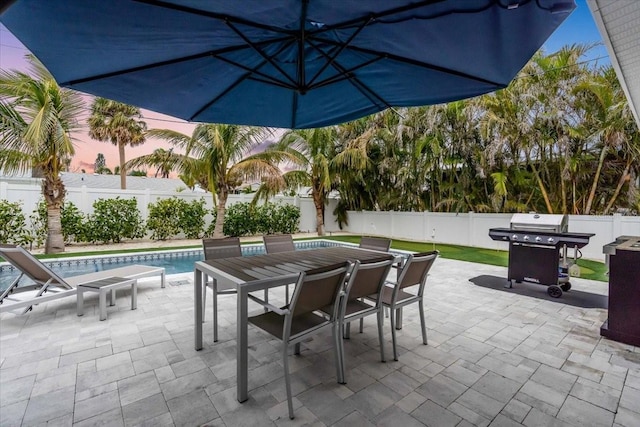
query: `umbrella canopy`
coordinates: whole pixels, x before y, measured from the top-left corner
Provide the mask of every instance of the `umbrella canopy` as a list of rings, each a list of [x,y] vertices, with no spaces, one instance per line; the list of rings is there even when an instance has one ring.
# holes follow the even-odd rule
[[[355,119],[387,108],[436,104],[471,97],[504,88],[575,7],[573,0],[273,0],[213,1],[191,0],[120,0],[98,1],[74,0],[0,0],[0,21],[40,59],[62,86],[134,105],[191,121],[243,124],[291,128],[320,127]]]

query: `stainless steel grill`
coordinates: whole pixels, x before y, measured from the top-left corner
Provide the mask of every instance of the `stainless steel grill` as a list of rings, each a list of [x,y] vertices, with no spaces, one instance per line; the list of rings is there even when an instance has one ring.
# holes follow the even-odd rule
[[[523,214],[512,215],[509,228],[493,228],[489,230],[489,236],[494,240],[509,242],[509,270],[507,287],[512,287],[512,281],[519,282],[524,281],[547,285],[549,295],[557,298],[561,296],[563,291],[568,291],[571,287],[569,280],[567,254],[567,246],[574,248],[574,262],[577,260],[579,249],[586,245],[593,234],[568,232],[568,215],[540,214],[535,213]],[[560,248],[562,252],[562,267],[560,263]]]
[[[510,225],[512,230],[519,230],[536,231],[562,233],[568,233],[568,215],[544,214],[530,213],[526,214],[522,213],[516,213],[511,217]]]

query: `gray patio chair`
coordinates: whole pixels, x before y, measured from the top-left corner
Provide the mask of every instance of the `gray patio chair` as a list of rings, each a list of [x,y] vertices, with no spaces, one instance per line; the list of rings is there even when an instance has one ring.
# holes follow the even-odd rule
[[[226,238],[205,238],[202,240],[205,260],[211,260],[242,256],[240,240],[238,237],[230,237]],[[223,295],[236,294],[236,288],[230,285],[219,284],[216,280],[207,281],[203,292],[203,323],[205,318],[206,294],[206,287],[211,287],[213,295],[213,330],[214,342],[218,342],[218,318],[217,301],[218,295]],[[268,301],[268,291],[265,290],[265,300]]]
[[[391,239],[374,237],[367,237],[365,236],[361,238],[359,246],[360,248],[379,251],[388,252],[390,248],[391,243]]]
[[[266,253],[270,254],[286,252],[291,252],[296,250],[291,234],[284,234],[280,235],[263,235],[263,241],[265,248]],[[289,283],[285,287],[285,299],[288,303],[289,299]]]
[[[348,332],[351,321],[359,320],[362,323],[364,317],[372,315],[377,315],[378,328],[378,333],[381,361],[385,363],[385,358],[383,340],[383,306],[380,297],[382,294],[381,290],[384,285],[394,258],[390,256],[389,258],[366,263],[361,263],[357,260],[352,270],[345,290],[344,301],[341,307],[341,323],[345,325],[346,331],[345,338],[348,338]],[[363,297],[374,295],[374,305],[369,304]],[[339,344],[343,345],[342,339]],[[344,377],[344,370],[341,375]]]
[[[336,362],[336,371],[338,382],[343,383],[341,344],[339,315],[341,296],[344,285],[346,275],[351,266],[350,262],[346,262],[300,273],[294,289],[290,304],[280,308],[273,306],[250,295],[250,299],[259,303],[270,310],[265,313],[248,318],[249,322],[272,335],[282,341],[282,352],[286,390],[288,403],[289,416],[292,420],[294,416],[289,370],[288,350],[291,345],[295,345],[295,355],[300,354],[300,343],[312,336],[328,329],[332,329],[334,351]],[[314,312],[322,309],[330,313],[327,318]]]
[[[423,253],[413,254],[408,257],[399,273],[398,277],[396,281],[388,281],[386,285],[382,287],[382,295],[375,295],[367,297],[367,299],[374,300],[379,300],[384,306],[389,308],[393,347],[394,360],[398,361],[396,339],[396,310],[410,304],[419,303],[419,312],[422,330],[423,344],[427,346],[427,337],[424,313],[424,305],[423,300],[424,290],[428,273],[439,253],[437,250]],[[417,293],[413,294],[405,291],[407,288],[418,285]]]

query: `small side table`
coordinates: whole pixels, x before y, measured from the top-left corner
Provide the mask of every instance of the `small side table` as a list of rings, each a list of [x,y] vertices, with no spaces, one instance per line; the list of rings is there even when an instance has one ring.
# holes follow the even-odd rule
[[[119,277],[110,277],[103,279],[97,280],[77,286],[77,315],[81,317],[84,313],[84,292],[90,291],[95,292],[99,292],[99,301],[100,321],[106,320],[107,316],[106,307],[106,294],[110,290],[110,306],[115,305],[115,289],[127,286],[131,286],[131,310],[137,309],[137,280]]]

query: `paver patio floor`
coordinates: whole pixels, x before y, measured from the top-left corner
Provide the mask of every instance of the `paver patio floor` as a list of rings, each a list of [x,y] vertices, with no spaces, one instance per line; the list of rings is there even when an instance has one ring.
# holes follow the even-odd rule
[[[207,299],[204,350],[194,351],[192,274],[171,275],[164,290],[154,278],[139,281],[138,309],[131,312],[128,291],[119,291],[116,307],[109,307],[107,321],[98,321],[97,297],[86,300],[84,317],[76,317],[74,297],[41,305],[26,315],[3,314],[0,318],[0,426],[139,426],[260,426],[264,425],[391,426],[550,426],[640,426],[640,349],[601,338],[598,331],[606,316],[606,283],[572,279],[573,290],[557,300],[551,300],[542,286],[518,284],[512,289],[503,289],[506,268],[438,259],[427,282],[426,305],[429,346],[422,345],[417,307],[405,307],[403,329],[398,332],[400,360],[380,363],[375,318],[366,319],[363,335],[355,328],[346,344],[347,385],[337,385],[330,336],[320,336],[303,344],[301,356],[290,356],[296,419],[288,419],[279,343],[252,326],[249,333],[249,400],[241,405],[235,398],[235,296],[220,297],[220,342],[212,343],[211,298]],[[386,354],[391,356],[391,335],[387,321],[385,338]]]

